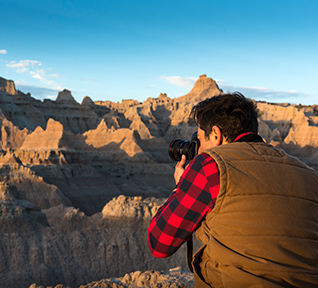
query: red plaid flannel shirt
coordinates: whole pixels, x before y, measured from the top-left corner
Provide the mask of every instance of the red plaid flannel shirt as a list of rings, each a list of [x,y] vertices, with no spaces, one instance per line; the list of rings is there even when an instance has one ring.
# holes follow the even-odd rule
[[[194,158],[189,164],[182,175],[175,192],[174,190],[165,203],[161,206],[152,220],[147,232],[148,246],[153,256],[160,258],[165,258],[175,253],[181,245],[189,239],[191,235],[196,229],[202,220],[213,208],[219,192],[219,186],[220,182],[219,175],[219,171],[217,165],[212,157],[205,153],[201,153]]]

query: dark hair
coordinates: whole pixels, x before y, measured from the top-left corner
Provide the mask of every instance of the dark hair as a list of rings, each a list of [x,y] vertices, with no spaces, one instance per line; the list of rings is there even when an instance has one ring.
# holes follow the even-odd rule
[[[247,98],[239,92],[235,92],[233,93],[223,94],[209,98],[200,102],[192,108],[190,116],[200,128],[205,131],[205,136],[209,137],[213,126],[218,126],[223,133],[228,142],[233,142],[237,136],[245,132],[251,132],[258,133],[258,125],[256,104],[251,100]]]

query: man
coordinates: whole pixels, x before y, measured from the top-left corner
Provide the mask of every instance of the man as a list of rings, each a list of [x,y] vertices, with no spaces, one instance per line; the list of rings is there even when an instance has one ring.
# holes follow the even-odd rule
[[[162,258],[170,256],[185,242],[189,239],[194,231],[202,246],[194,257],[193,263],[196,287],[318,287],[318,172],[283,151],[265,143],[258,134],[257,110],[254,103],[239,93],[232,93],[213,97],[205,100],[193,107],[191,115],[198,125],[198,136],[200,144],[199,154],[186,166],[186,160],[184,156],[176,166],[174,175],[177,187],[154,217],[148,229],[148,245],[153,256]]]

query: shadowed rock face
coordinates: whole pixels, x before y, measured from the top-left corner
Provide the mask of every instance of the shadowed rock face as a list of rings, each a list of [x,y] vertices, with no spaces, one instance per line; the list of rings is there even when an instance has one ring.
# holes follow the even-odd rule
[[[100,279],[114,277],[122,277],[128,273],[134,274],[125,277],[124,283],[130,276],[130,281],[138,283],[145,280],[140,276],[140,280],[133,272],[137,270],[145,271],[150,270],[162,270],[180,265],[185,272],[187,268],[185,257],[185,247],[181,248],[174,256],[168,259],[156,259],[148,252],[146,233],[150,219],[163,201],[153,198],[141,199],[137,197],[131,197],[119,196],[105,206],[103,213],[97,213],[89,218],[78,209],[61,205],[42,210],[42,215],[46,215],[47,223],[42,223],[39,219],[28,214],[21,214],[9,219],[0,218],[1,229],[0,234],[0,269],[4,272],[0,274],[0,287],[26,287],[34,283],[45,285],[52,285],[63,284],[68,286],[75,287]],[[165,280],[163,276],[159,279],[154,279],[148,282],[153,284]],[[115,213],[111,208],[115,208],[119,213]]]
[[[19,191],[15,186],[9,185],[4,182],[0,182],[0,219],[6,222],[10,221],[14,221],[18,219],[29,219],[34,220],[44,225],[48,225],[47,220],[45,214],[41,213],[40,208],[25,199],[24,191],[22,190]]]
[[[64,89],[64,90],[58,93],[58,98],[57,96],[56,102],[64,102],[68,103],[67,102],[75,104],[76,102],[72,95],[71,96],[71,91],[70,91],[66,89]]]
[[[168,156],[169,143],[176,138],[189,139],[196,128],[188,119],[192,106],[203,99],[223,93],[212,78],[201,75],[191,91],[182,97],[170,98],[164,93],[157,98],[149,98],[141,103],[134,100],[124,100],[120,103],[109,102],[93,102],[87,95],[79,105],[68,90],[61,91],[55,101],[48,100],[40,101],[15,89],[13,81],[0,78],[0,122],[1,126],[0,151],[0,272],[0,287],[25,287],[32,284],[56,285],[60,283],[74,287],[104,278],[119,277],[137,270],[165,270],[178,266],[187,269],[184,246],[171,259],[154,259],[147,250],[146,232],[150,219],[174,186],[173,175],[175,163]],[[313,168],[318,169],[318,106],[299,106],[258,102],[260,135],[268,142],[300,158]]]

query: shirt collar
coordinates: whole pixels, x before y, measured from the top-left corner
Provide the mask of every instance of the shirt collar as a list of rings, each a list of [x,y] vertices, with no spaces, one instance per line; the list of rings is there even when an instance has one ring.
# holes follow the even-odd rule
[[[264,142],[262,138],[257,134],[253,132],[245,132],[236,137],[234,141],[232,142]]]

